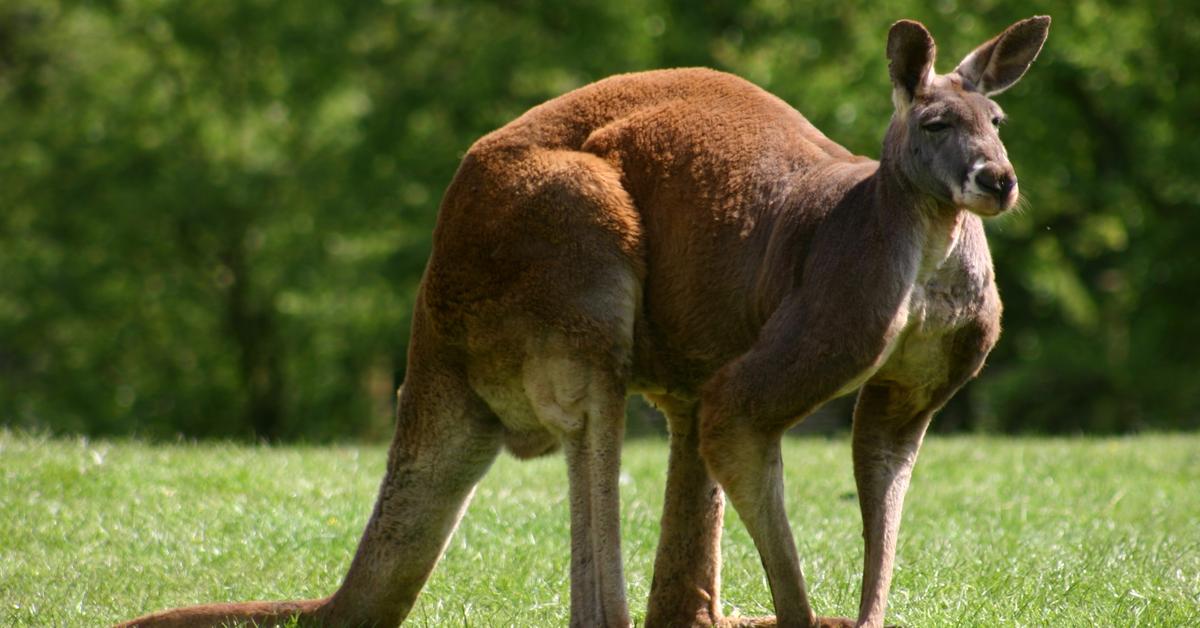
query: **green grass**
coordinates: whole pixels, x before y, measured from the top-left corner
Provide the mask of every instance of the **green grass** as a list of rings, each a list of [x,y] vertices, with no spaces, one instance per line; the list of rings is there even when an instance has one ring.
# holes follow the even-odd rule
[[[310,597],[329,593],[339,581],[369,512],[385,460],[383,447],[260,447],[217,444],[154,446],[138,443],[48,439],[0,431],[0,625],[100,625],[169,606],[210,601]],[[1135,626],[1200,626],[1200,435],[1157,435],[1108,439],[930,438],[918,463],[902,530],[888,621],[914,626]],[[524,463],[503,456],[482,483],[471,508],[410,618],[411,625],[565,625],[568,611],[566,484],[561,456]],[[856,608],[861,554],[858,515],[845,439],[788,441],[785,448],[789,510],[815,604],[821,613],[852,614]],[[665,470],[665,443],[651,440],[630,442],[624,455],[623,530],[628,589],[635,622],[645,613]],[[769,614],[771,602],[754,549],[736,515],[729,511],[724,546],[724,600],[727,613]]]

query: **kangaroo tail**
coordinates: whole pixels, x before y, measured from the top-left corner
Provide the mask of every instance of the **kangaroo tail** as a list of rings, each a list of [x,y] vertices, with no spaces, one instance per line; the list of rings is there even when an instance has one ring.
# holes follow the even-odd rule
[[[260,627],[283,626],[296,622],[302,625],[320,622],[319,614],[327,599],[314,600],[279,602],[250,602],[206,605],[175,609],[155,613],[118,624],[113,628],[209,628],[215,626],[247,624]]]

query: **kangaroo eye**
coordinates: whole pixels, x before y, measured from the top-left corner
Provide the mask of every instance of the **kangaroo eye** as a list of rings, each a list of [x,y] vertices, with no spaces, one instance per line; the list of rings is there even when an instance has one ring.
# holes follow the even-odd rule
[[[929,123],[922,124],[921,128],[926,131],[933,133],[939,133],[949,129],[952,125],[939,121],[927,122]]]
[[[1004,120],[1002,117],[998,116],[992,118],[991,122],[993,126],[999,128],[1003,124]]]

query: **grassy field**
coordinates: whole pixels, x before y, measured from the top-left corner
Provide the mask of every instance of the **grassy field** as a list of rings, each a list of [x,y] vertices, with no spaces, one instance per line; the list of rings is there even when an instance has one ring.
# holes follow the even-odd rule
[[[209,444],[156,445],[48,439],[0,431],[0,626],[99,625],[163,607],[209,601],[320,596],[337,586],[369,512],[384,463],[382,447],[262,447]],[[912,626],[1200,626],[1200,435],[1156,435],[1109,439],[931,438],[921,453],[905,515],[888,620]],[[565,626],[568,611],[566,486],[561,456],[524,463],[503,456],[490,473],[409,620],[413,626]],[[789,440],[785,448],[789,510],[815,604],[822,614],[852,614],[856,608],[861,557],[858,516],[846,440]],[[665,442],[644,440],[629,443],[624,457],[622,532],[633,619],[640,622],[648,592],[664,481]],[[770,598],[753,546],[731,509],[724,544],[724,599],[726,612],[748,615],[770,613]]]

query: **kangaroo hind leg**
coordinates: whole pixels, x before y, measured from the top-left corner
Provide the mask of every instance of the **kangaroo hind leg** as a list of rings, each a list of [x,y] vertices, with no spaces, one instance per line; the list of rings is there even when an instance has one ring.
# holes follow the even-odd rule
[[[569,151],[530,149],[503,151],[483,149],[469,169],[459,174],[464,192],[474,183],[493,192],[486,198],[464,195],[461,204],[451,203],[445,222],[460,226],[466,240],[447,244],[461,247],[454,266],[438,267],[429,277],[457,300],[470,295],[471,307],[457,310],[463,323],[471,382],[508,430],[510,447],[517,455],[539,453],[543,440],[528,435],[544,432],[563,447],[567,460],[571,519],[571,624],[577,626],[626,626],[629,622],[620,549],[618,485],[625,395],[631,360],[634,322],[639,307],[643,263],[638,216],[612,165],[593,155]],[[485,211],[492,221],[472,219]]]
[[[719,592],[721,563],[720,546],[724,508],[724,493],[709,474],[699,454],[699,432],[695,403],[684,403],[665,395],[647,396],[666,415],[670,436],[670,450],[660,538],[657,550],[645,624],[649,628],[672,626],[703,626],[724,625],[720,612]]]
[[[571,521],[571,626],[627,626],[629,622],[620,545],[619,488],[620,455],[624,428],[624,385],[610,370],[597,366],[580,356],[542,356],[528,361],[524,370],[524,385],[540,422],[562,439],[567,462]]]

